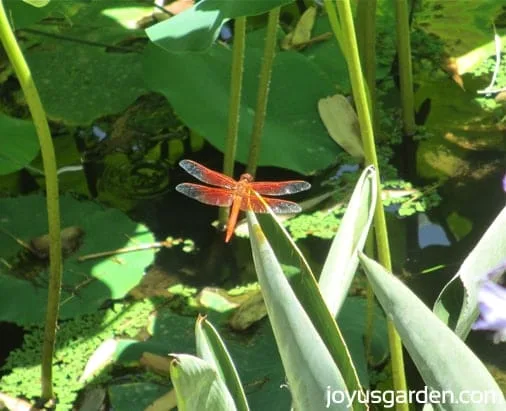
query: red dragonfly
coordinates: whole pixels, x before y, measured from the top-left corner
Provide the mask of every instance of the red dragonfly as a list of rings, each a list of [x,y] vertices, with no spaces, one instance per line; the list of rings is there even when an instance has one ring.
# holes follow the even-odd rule
[[[277,196],[291,194],[306,190],[311,187],[309,183],[299,180],[272,182],[253,182],[253,177],[246,173],[241,175],[238,181],[228,176],[209,169],[194,161],[188,160],[182,160],[179,164],[184,170],[197,179],[214,187],[190,183],[183,183],[176,186],[177,191],[202,203],[222,207],[231,207],[227,228],[225,242],[229,241],[235,228],[240,210],[250,210],[257,213],[267,213],[264,203],[254,194]],[[280,214],[296,213],[301,211],[301,207],[295,202],[266,197],[262,197],[274,212]]]

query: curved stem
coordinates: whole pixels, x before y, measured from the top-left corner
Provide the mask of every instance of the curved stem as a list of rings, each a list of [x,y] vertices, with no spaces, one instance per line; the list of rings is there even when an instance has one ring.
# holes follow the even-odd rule
[[[244,55],[245,49],[246,17],[242,16],[235,19],[233,48],[232,53],[231,80],[228,121],[228,130],[224,155],[223,173],[233,177],[234,165],[237,143],[240,115]],[[224,227],[228,219],[229,209],[222,207],[219,211],[219,226]]]
[[[6,15],[3,1],[0,0],[0,39],[16,74],[27,102],[39,139],[45,177],[47,202],[48,222],[50,241],[50,277],[42,359],[42,399],[47,400],[53,399],[52,374],[52,361],[54,349],[61,287],[61,278],[62,268],[58,187],[57,170],[54,148],[44,109],[29,69],[13,33]]]
[[[253,128],[251,138],[250,149],[247,167],[247,172],[253,176],[255,175],[260,151],[261,140],[265,119],[268,100],[269,88],[272,72],[272,68],[275,54],[277,35],[277,29],[280,12],[280,7],[276,7],[269,12],[267,31],[265,42],[264,53],[260,72],[256,107]]]
[[[336,4],[342,29],[341,37],[347,40],[347,61],[354,99],[356,105],[366,160],[367,164],[372,164],[378,170],[376,182],[378,187],[378,196],[375,211],[375,230],[379,261],[387,270],[391,272],[391,262],[387,229],[382,199],[377,156],[375,146],[373,128],[366,89],[364,84],[351,7],[349,0],[336,0]],[[407,387],[404,370],[404,365],[401,340],[391,321],[388,321],[388,331],[390,350],[392,358],[392,369],[394,386],[394,390],[406,392]],[[408,411],[408,404],[397,404],[397,409]]]

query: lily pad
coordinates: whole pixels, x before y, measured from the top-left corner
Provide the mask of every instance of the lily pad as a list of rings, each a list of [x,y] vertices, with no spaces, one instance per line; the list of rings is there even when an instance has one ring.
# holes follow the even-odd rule
[[[120,22],[104,14],[111,8],[111,3],[101,1],[92,3],[72,16],[72,25],[54,28],[44,26],[44,31],[66,37],[73,40],[63,40],[44,37],[40,44],[27,50],[26,57],[43,102],[47,114],[50,119],[74,125],[89,125],[95,118],[122,111],[138,97],[145,92],[141,71],[142,65],[139,55],[134,49],[127,47],[121,50],[114,48],[128,38],[145,38],[144,31],[137,29],[130,29]],[[121,1],[114,3],[114,8],[132,6],[132,2]],[[92,42],[97,44],[86,44],[82,42]]]
[[[60,319],[69,318],[95,312],[109,299],[120,299],[142,279],[145,268],[153,262],[154,250],[146,250],[87,260],[81,263],[77,257],[86,255],[154,241],[154,235],[144,226],[133,222],[125,215],[117,210],[104,208],[93,202],[81,202],[69,196],[63,196],[60,200],[62,227],[79,226],[85,233],[80,248],[64,260],[63,290],[61,298]],[[27,196],[0,200],[0,246],[1,252],[0,277],[0,320],[14,322],[21,325],[25,325],[42,322],[47,300],[47,262],[38,260],[19,244],[15,239],[28,243],[31,238],[47,233],[47,214],[44,196]]]
[[[424,2],[422,10],[416,12],[416,22],[422,29],[431,34],[438,36],[445,43],[446,53],[450,56],[455,58],[458,73],[463,74],[470,71],[490,55],[495,54],[494,35],[493,26],[497,18],[503,11],[504,3],[500,0],[492,0],[481,2],[466,2],[464,8],[461,2],[455,1],[447,1],[429,0]],[[496,28],[502,36],[503,45],[506,38],[503,28],[497,24]]]

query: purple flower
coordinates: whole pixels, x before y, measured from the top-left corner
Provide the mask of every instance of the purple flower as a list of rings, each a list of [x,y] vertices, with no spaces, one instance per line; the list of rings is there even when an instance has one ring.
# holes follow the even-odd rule
[[[506,270],[506,261],[503,261],[500,265],[487,274],[478,292],[478,304],[480,312],[480,316],[472,327],[473,329],[492,330],[496,331],[494,335],[494,343],[506,341],[506,289],[493,280],[497,278]]]
[[[505,174],[502,181],[503,190],[506,192],[506,174]]]

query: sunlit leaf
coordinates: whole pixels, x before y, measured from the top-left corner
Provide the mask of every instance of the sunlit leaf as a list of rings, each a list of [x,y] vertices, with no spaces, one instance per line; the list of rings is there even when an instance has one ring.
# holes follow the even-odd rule
[[[200,358],[185,354],[172,354],[173,361],[171,367],[171,379],[176,391],[178,410],[183,411],[201,411],[202,409],[230,411],[236,410],[233,399],[224,383],[213,366]]]
[[[478,308],[478,290],[481,282],[486,274],[495,268],[506,259],[506,206],[491,224],[478,243],[464,261],[456,274],[441,292],[434,306],[434,310],[441,319],[449,324],[462,339],[466,338],[479,313]],[[458,310],[453,309],[454,303],[453,299],[457,290],[455,288],[459,289],[464,298],[458,301]]]
[[[241,16],[248,16],[261,14],[281,5],[290,3],[291,0],[234,1],[213,0],[203,0],[184,12],[170,18],[146,30],[149,37],[155,44],[169,51],[174,52],[203,51],[210,47],[217,38],[222,24],[229,19]]]
[[[212,324],[202,317],[199,317],[195,326],[197,352],[200,357],[209,363],[213,364],[226,385],[234,400],[236,406],[238,410],[245,411],[249,410],[242,384],[232,359],[222,339]]]
[[[292,289],[279,264],[274,253],[259,226],[254,213],[247,212],[251,243],[254,262],[270,321],[272,325],[294,403],[295,409],[326,409],[324,394],[327,386],[346,392],[347,388],[342,376],[327,348]],[[331,409],[346,409],[346,404],[331,404]]]
[[[504,410],[504,398],[500,388],[483,363],[459,337],[450,329],[406,286],[398,279],[373,260],[361,254],[360,259],[375,294],[388,317],[392,320],[404,346],[413,360],[425,383],[430,389],[440,393],[452,392],[456,395],[466,392],[476,392],[487,393],[487,399],[495,395],[495,399],[487,403],[487,410],[494,411]],[[453,402],[445,401],[445,410],[454,411],[462,411],[462,405],[459,401]],[[483,411],[483,403],[469,401],[466,405],[466,411]]]

